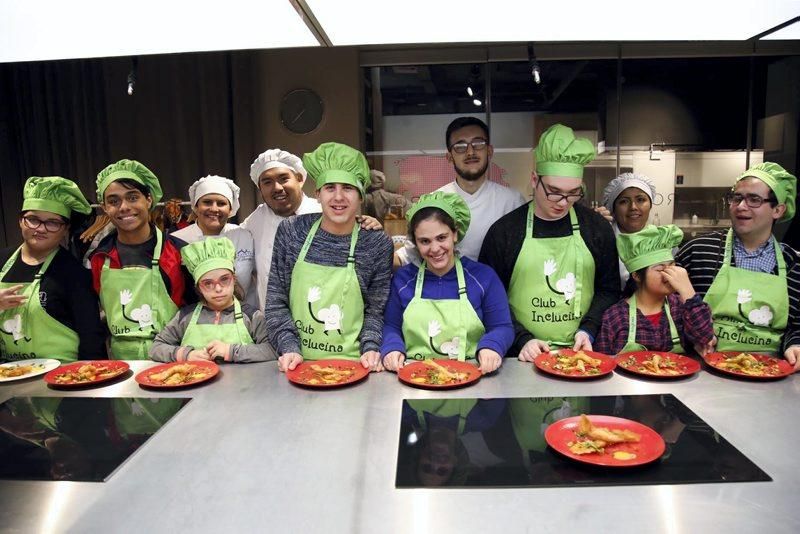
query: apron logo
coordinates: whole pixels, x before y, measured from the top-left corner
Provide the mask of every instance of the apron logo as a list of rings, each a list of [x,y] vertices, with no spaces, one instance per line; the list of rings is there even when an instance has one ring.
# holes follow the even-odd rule
[[[546,281],[548,287],[553,293],[565,296],[565,303],[569,304],[572,299],[575,295],[576,289],[576,279],[574,273],[568,272],[564,278],[557,280],[555,288],[551,285],[550,276],[554,275],[557,270],[557,263],[554,259],[550,259],[544,262],[544,273]]]
[[[773,313],[768,305],[764,305],[759,308],[751,310],[746,316],[741,306],[752,300],[752,294],[750,290],[746,289],[739,289],[737,293],[737,302],[740,315],[746,319],[752,324],[756,326],[762,326],[769,327],[773,317]]]
[[[139,324],[139,329],[143,330],[153,325],[152,318],[152,310],[149,304],[145,304],[138,308],[134,308],[130,313],[129,317],[124,308],[132,302],[133,298],[132,291],[125,289],[120,292],[120,301],[122,308],[123,317],[128,321]]]
[[[23,339],[27,342],[31,342],[31,338],[29,338],[22,333],[22,321],[21,314],[16,314],[13,318],[3,322],[2,328],[0,328],[1,333],[12,336],[14,341],[14,344],[17,345],[19,340]]]
[[[437,354],[448,357],[450,359],[457,359],[459,352],[459,344],[460,340],[458,336],[456,336],[450,340],[445,342],[440,345],[440,350],[436,349],[433,338],[437,337],[441,332],[441,325],[435,320],[431,320],[428,325],[429,347]]]
[[[338,304],[333,304],[329,307],[320,309],[317,316],[313,311],[312,304],[321,299],[321,288],[314,286],[309,288],[307,299],[309,312],[313,320],[324,325],[324,332],[327,336],[329,331],[336,330],[341,336],[341,321],[343,317],[343,313]]]

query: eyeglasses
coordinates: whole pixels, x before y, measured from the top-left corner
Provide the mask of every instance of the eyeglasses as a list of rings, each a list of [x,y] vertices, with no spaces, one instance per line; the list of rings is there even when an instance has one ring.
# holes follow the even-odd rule
[[[215,289],[218,284],[223,289],[227,288],[232,284],[234,279],[233,275],[227,274],[229,275],[224,275],[218,279],[215,280],[211,279],[203,279],[198,282],[200,288],[207,291],[211,291]]]
[[[467,152],[468,148],[471,147],[475,151],[481,151],[485,149],[488,145],[488,141],[481,139],[474,139],[469,142],[464,141],[460,141],[450,146],[450,150],[451,150],[459,154],[463,154]]]
[[[122,204],[123,200],[129,204],[134,204],[140,201],[144,195],[138,192],[130,192],[121,197],[115,195],[104,200],[104,204],[112,207],[117,208]]]
[[[726,201],[731,206],[737,206],[744,200],[747,206],[751,208],[759,208],[764,202],[768,202],[772,205],[775,201],[771,199],[762,197],[756,194],[747,194],[745,195],[738,193],[729,192],[726,196]]]
[[[41,226],[44,225],[45,230],[49,232],[56,232],[62,229],[66,225],[65,221],[49,220],[44,221],[34,216],[24,216],[22,219],[25,226],[31,229],[37,229]]]
[[[537,181],[537,185],[541,185],[547,199],[552,202],[557,203],[562,200],[566,200],[568,202],[575,202],[579,200],[584,197],[584,192],[582,191],[578,194],[571,194],[565,195],[560,193],[552,192],[548,191],[545,187],[543,180],[540,177]]]

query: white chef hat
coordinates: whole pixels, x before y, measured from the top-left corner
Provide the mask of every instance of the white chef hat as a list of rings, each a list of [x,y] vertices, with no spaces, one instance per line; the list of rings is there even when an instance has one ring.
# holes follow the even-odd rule
[[[189,196],[193,207],[196,205],[200,198],[208,194],[219,194],[223,196],[228,200],[231,207],[231,211],[230,216],[234,216],[238,212],[239,206],[239,198],[240,188],[230,179],[215,175],[210,175],[199,179],[192,184],[189,189]]]
[[[656,189],[654,183],[646,175],[631,173],[623,173],[611,181],[606,187],[603,192],[602,203],[609,211],[613,213],[613,205],[618,196],[626,189],[630,187],[635,187],[641,190],[647,194],[652,202],[656,194]]]
[[[259,178],[262,173],[267,170],[280,167],[287,168],[301,175],[303,181],[307,178],[307,173],[300,158],[289,152],[277,148],[267,150],[261,154],[255,159],[250,168],[250,176],[255,185],[259,186]]]

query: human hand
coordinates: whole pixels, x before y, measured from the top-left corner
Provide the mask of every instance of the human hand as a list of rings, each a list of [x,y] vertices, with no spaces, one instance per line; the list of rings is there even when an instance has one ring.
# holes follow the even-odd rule
[[[784,353],[784,358],[793,366],[795,373],[800,367],[800,345],[792,345],[786,349]]]
[[[212,356],[204,349],[200,350],[196,349],[191,351],[190,351],[186,360],[189,361],[208,361],[212,359]]]
[[[381,360],[379,352],[373,350],[371,351],[367,351],[361,355],[360,360],[362,366],[368,369],[373,372],[379,372],[383,370],[383,366],[381,364]]]
[[[588,333],[582,330],[578,330],[574,336],[574,340],[573,351],[579,351],[583,350],[586,351],[592,351],[592,344]]]
[[[604,218],[610,223],[613,222],[613,217],[609,210],[604,206],[598,206],[594,208],[594,211],[599,214]]]
[[[231,351],[231,345],[218,340],[214,340],[209,343],[205,348],[205,349],[212,358],[221,357],[226,361],[230,361]]]
[[[682,301],[684,302],[695,296],[695,291],[692,285],[687,272],[686,269],[676,265],[671,265],[666,267],[661,271],[663,280],[676,292],[678,293]]]
[[[706,344],[694,344],[694,349],[701,357],[705,357],[708,353],[714,352],[717,342],[717,337],[715,336]]]
[[[547,342],[536,339],[532,339],[526,343],[520,351],[518,358],[521,361],[533,362],[535,358],[544,352],[550,352],[550,348]]]
[[[399,351],[390,351],[383,359],[383,365],[385,369],[389,371],[396,372],[404,365],[405,356],[406,355]]]
[[[487,348],[483,348],[478,351],[477,357],[479,364],[479,368],[482,374],[487,374],[496,371],[502,364],[502,356],[495,351]]]
[[[365,230],[382,230],[383,228],[382,224],[378,220],[373,217],[366,215],[361,215],[356,217],[356,221],[360,224],[361,228]]]
[[[303,358],[301,354],[297,353],[286,353],[278,358],[279,369],[281,372],[285,372],[288,370],[294,370],[299,364],[303,362]]]
[[[4,289],[0,289],[0,311],[15,308],[22,305],[27,300],[26,296],[16,293],[24,287],[21,285],[15,285]]]

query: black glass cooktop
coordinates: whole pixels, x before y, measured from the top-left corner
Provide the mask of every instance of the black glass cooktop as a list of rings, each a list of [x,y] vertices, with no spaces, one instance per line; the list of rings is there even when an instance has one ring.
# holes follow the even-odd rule
[[[396,482],[397,488],[440,487],[548,487],[606,485],[638,485],[760,481],[772,481],[771,477],[741,453],[689,408],[672,395],[473,399],[403,400]],[[616,468],[600,467],[577,462],[561,455],[546,444],[543,433],[550,423],[583,413],[615,416],[638,421],[656,430],[666,442],[666,450],[660,459],[644,466]]]
[[[38,480],[105,481],[133,453],[185,405],[189,402],[190,398],[107,398],[15,397],[0,405],[0,479]]]

